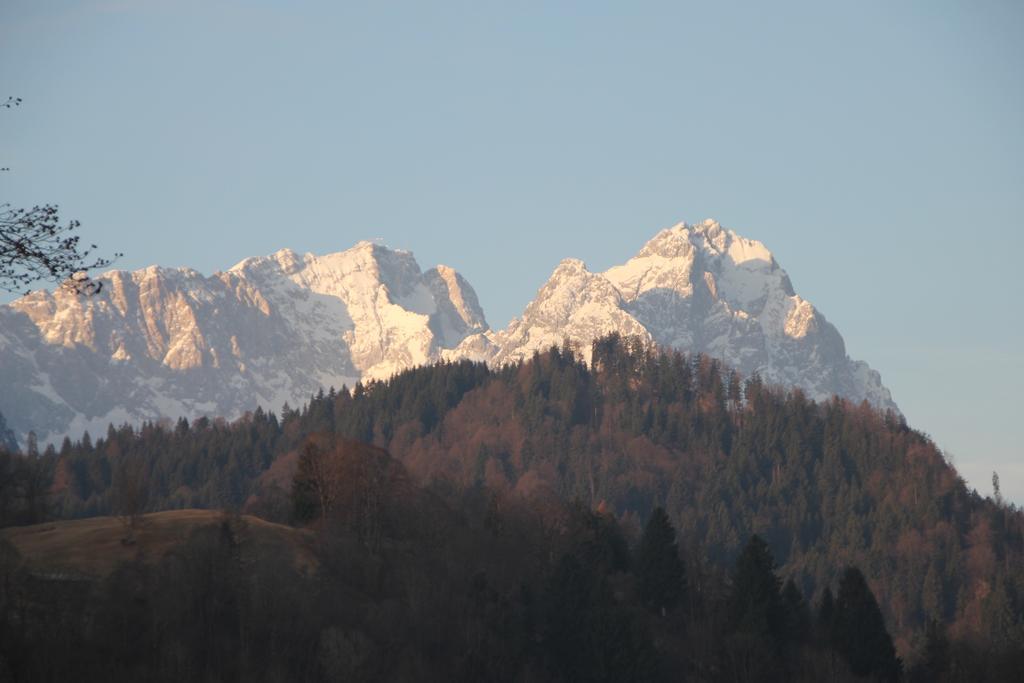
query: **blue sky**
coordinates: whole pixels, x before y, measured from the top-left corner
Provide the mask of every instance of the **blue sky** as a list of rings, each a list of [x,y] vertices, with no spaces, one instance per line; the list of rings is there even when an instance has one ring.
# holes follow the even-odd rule
[[[20,109],[0,112],[0,159],[13,170],[0,178],[0,199],[20,205],[57,201],[87,239],[124,254],[118,266],[187,265],[208,273],[285,246],[322,254],[374,237],[414,252],[423,268],[442,262],[459,269],[473,283],[495,328],[519,313],[561,258],[575,255],[597,270],[624,261],[662,226],[712,217],[771,248],[801,295],[813,302],[843,333],[850,355],[876,367],[913,425],[931,434],[981,493],[991,493],[991,472],[999,471],[1004,495],[1024,504],[1024,441],[1018,435],[1024,374],[1024,289],[1017,274],[1024,251],[1024,9],[1020,2],[688,3],[365,3],[203,0],[78,2],[6,0],[0,6],[0,94],[23,97]]]

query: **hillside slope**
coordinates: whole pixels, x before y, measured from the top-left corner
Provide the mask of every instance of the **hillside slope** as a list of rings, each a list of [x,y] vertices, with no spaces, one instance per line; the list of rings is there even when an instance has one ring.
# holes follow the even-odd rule
[[[127,531],[119,518],[106,516],[58,521],[0,529],[0,539],[10,542],[32,571],[42,576],[68,576],[99,580],[108,576],[121,564],[139,559],[153,563],[179,548],[195,530],[221,524],[225,519],[222,512],[214,510],[186,509],[150,513],[142,516],[133,534],[134,543],[122,543]],[[245,538],[261,552],[281,552],[282,547],[295,556],[296,569],[312,572],[316,564],[310,549],[311,538],[309,532],[245,515],[232,522],[244,530]]]
[[[910,428],[898,414],[838,400],[815,404],[799,391],[785,391],[754,379],[746,380],[706,356],[689,357],[613,336],[595,342],[590,367],[568,350],[552,349],[526,362],[496,370],[468,362],[430,366],[403,373],[388,381],[314,399],[305,409],[277,416],[259,411],[231,425],[201,420],[165,428],[110,430],[104,438],[45,454],[40,461],[51,483],[52,501],[60,515],[104,514],[110,510],[112,474],[125,458],[139,458],[148,469],[149,499],[154,508],[242,506],[283,521],[289,517],[290,486],[279,475],[309,434],[331,433],[384,447],[418,480],[445,491],[487,491],[498,497],[535,502],[576,500],[588,508],[609,510],[634,534],[656,505],[666,507],[688,553],[721,567],[729,565],[750,533],[766,538],[785,575],[794,579],[806,596],[816,596],[851,563],[864,570],[903,652],[910,648],[930,618],[950,625],[957,634],[987,638],[1003,628],[1001,614],[1019,620],[1024,604],[1024,514],[971,492],[928,437]]]

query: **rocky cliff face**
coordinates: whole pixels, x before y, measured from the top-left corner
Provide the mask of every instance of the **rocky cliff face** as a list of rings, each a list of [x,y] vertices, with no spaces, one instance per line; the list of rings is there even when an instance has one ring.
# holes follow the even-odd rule
[[[0,308],[0,412],[21,437],[32,428],[43,441],[105,429],[107,424],[200,415],[237,416],[260,405],[277,410],[285,401],[298,405],[321,388],[386,377],[402,369],[439,360],[468,358],[500,364],[525,358],[567,338],[588,350],[591,340],[612,331],[719,358],[747,374],[758,372],[768,381],[803,388],[811,398],[825,399],[834,394],[896,408],[877,371],[847,357],[842,337],[820,312],[794,292],[788,277],[765,246],[708,221],[695,225],[682,223],[657,234],[635,257],[602,273],[592,273],[576,258],[562,261],[521,316],[500,332],[490,331],[473,288],[455,270],[442,265],[423,273],[411,254],[364,242],[344,252],[319,256],[283,250],[270,256],[246,259],[225,272],[206,277],[193,270],[152,267],[134,272],[113,271],[103,275],[102,293],[87,299],[61,291],[34,293]]]
[[[229,270],[206,278],[193,270],[152,267],[134,272],[112,271],[102,276],[102,293],[88,299],[63,292],[36,292],[0,309],[0,384],[9,389],[0,395],[0,411],[21,435],[31,428],[45,441],[66,433],[79,436],[84,429],[105,430],[107,423],[205,414],[235,417],[260,405],[278,409],[286,400],[298,405],[322,387],[351,385],[360,379],[384,378],[403,368],[430,362],[468,336],[488,330],[474,291],[462,277],[444,265],[423,273],[411,254],[364,242],[346,251],[321,257],[284,250],[267,257],[246,259]]]
[[[746,375],[757,372],[769,382],[801,387],[812,399],[826,399],[835,394],[857,401],[866,400],[880,407],[896,408],[878,373],[862,362],[849,359],[841,335],[812,304],[795,293],[786,273],[763,244],[742,237],[710,220],[694,225],[681,223],[657,234],[631,259],[602,273],[591,273],[580,260],[564,259],[519,318],[505,330],[464,341],[464,348],[487,346],[483,357],[499,362],[515,361],[568,339],[587,349],[591,340],[611,331],[638,336],[658,344],[719,357]]]

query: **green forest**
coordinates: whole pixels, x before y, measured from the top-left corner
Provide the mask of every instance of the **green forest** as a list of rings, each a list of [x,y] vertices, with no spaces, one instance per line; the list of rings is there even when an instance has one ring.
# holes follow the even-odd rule
[[[708,356],[681,354],[613,335],[595,341],[589,364],[569,343],[502,369],[464,361],[407,370],[387,381],[323,392],[279,415],[259,409],[233,422],[206,419],[116,427],[41,450],[30,437],[25,453],[0,452],[0,526],[189,508],[224,510],[222,524],[194,532],[160,562],[130,561],[102,581],[57,581],[32,574],[11,544],[0,545],[0,674],[20,680],[382,680],[1011,681],[1024,669],[1024,515],[1011,504],[970,491],[936,445],[897,414],[836,399],[823,403],[736,373]],[[298,570],[287,548],[268,552],[252,539],[250,517],[291,525],[309,536],[316,567]]]

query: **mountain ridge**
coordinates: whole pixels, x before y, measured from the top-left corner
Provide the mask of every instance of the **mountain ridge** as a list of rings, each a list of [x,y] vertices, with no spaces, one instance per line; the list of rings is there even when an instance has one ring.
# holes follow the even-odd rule
[[[591,272],[579,258],[564,258],[520,315],[501,330],[491,330],[473,287],[454,269],[443,264],[423,271],[412,253],[363,240],[345,251],[319,255],[282,249],[270,255],[245,258],[229,268],[206,277],[194,269],[151,266],[133,271],[111,270],[97,278],[105,284],[100,294],[87,300],[62,292],[35,292],[0,308],[0,380],[13,389],[0,396],[0,411],[22,439],[31,428],[43,442],[124,422],[207,415],[234,418],[260,405],[276,410],[286,403],[299,404],[321,388],[389,377],[404,368],[435,362],[467,359],[497,364],[519,361],[567,339],[586,350],[593,339],[612,332],[722,359],[745,375],[758,374],[771,382],[800,388],[819,401],[834,395],[898,410],[877,372],[847,356],[841,335],[812,304],[796,294],[788,276],[762,242],[747,239],[709,219],[697,224],[679,223],[656,234],[630,260],[601,272]]]
[[[824,400],[835,394],[857,401],[865,400],[878,407],[899,410],[878,374],[865,363],[849,359],[841,335],[812,304],[795,293],[789,277],[763,243],[745,238],[709,219],[697,224],[679,223],[658,233],[632,258],[601,273],[592,273],[580,259],[563,259],[521,316],[512,320],[507,329],[488,335],[491,351],[483,359],[501,362],[521,360],[567,338],[586,347],[590,340],[612,331],[668,346],[718,357],[745,375],[758,374],[770,382],[801,387],[815,400]]]

